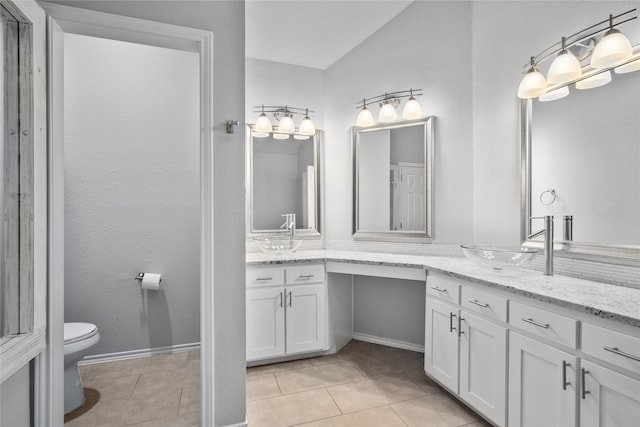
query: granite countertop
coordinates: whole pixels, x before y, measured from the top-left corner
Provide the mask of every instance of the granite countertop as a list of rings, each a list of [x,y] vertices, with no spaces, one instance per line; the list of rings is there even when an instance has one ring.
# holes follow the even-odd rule
[[[303,250],[293,254],[271,258],[262,253],[247,253],[247,265],[271,265],[330,261],[417,268],[422,268],[469,281],[481,285],[523,296],[604,318],[622,322],[640,328],[640,289],[632,288],[558,275],[546,276],[541,272],[528,269],[506,270],[496,272],[477,265],[463,257],[445,256],[431,256],[338,250],[322,250]]]

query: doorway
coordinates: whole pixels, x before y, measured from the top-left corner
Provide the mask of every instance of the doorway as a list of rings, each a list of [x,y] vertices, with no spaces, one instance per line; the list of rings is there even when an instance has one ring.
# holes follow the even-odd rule
[[[65,70],[63,61],[66,35],[87,36],[191,53],[197,56],[199,78],[196,92],[200,94],[196,111],[198,119],[195,135],[200,140],[197,148],[199,167],[199,209],[197,234],[199,238],[197,256],[201,260],[195,275],[199,282],[201,370],[202,425],[212,425],[213,415],[213,238],[212,232],[213,200],[212,112],[213,108],[212,78],[213,37],[211,32],[113,15],[97,13],[45,3],[44,8],[50,15],[48,24],[49,32],[50,142],[49,165],[50,223],[49,252],[51,297],[50,302],[49,339],[52,344],[48,350],[47,366],[43,367],[48,374],[48,408],[40,408],[40,417],[51,420],[48,424],[59,424],[62,419],[63,381],[61,369],[63,357],[63,344],[65,260],[65,156],[64,151],[65,143],[64,114],[67,110],[64,97]],[[167,340],[161,334],[161,325],[151,334],[153,326],[146,325],[152,344]],[[136,161],[136,167],[145,174],[145,156]],[[156,309],[163,306],[156,295]],[[152,168],[147,168],[147,173],[151,173]],[[107,190],[103,189],[102,196]]]

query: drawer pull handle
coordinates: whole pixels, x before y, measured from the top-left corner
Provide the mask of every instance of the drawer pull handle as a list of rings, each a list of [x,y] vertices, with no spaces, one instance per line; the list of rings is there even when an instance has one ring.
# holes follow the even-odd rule
[[[461,328],[461,322],[465,320],[465,319],[460,316],[458,316],[458,337],[460,337],[464,333]]]
[[[581,378],[582,376],[582,399],[585,400],[587,394],[590,394],[590,391],[587,391],[586,388],[586,381],[585,383],[586,378],[586,374],[587,374],[591,373],[587,370],[583,368],[582,367],[581,374],[582,372]]]
[[[436,286],[432,286],[431,288],[441,293],[446,292],[448,291],[446,290]]]
[[[280,292],[280,307],[283,308],[283,292]]]
[[[476,298],[476,300],[468,300],[469,303],[476,305],[483,308],[488,308],[489,306],[489,304],[479,302]]]
[[[605,350],[624,357],[640,362],[640,357],[624,352],[620,350],[616,347],[608,347],[606,346],[602,348]]]
[[[562,363],[562,386],[563,390],[566,390],[567,385],[569,385],[572,383],[567,381],[567,374],[566,369],[569,365],[570,367],[572,365],[563,360]]]
[[[548,324],[544,324],[536,321],[531,318],[526,319],[524,318],[520,319],[523,321],[534,325],[545,329],[548,329],[550,325]]]
[[[453,326],[453,318],[458,316],[453,313],[450,313],[450,333],[457,329]]]
[[[312,278],[316,276],[313,274],[307,274],[305,275],[299,275],[298,278],[300,280],[307,280]]]
[[[293,292],[289,291],[289,307],[292,307],[292,293]]]
[[[260,277],[256,278],[256,281],[268,281],[273,280],[272,277]]]

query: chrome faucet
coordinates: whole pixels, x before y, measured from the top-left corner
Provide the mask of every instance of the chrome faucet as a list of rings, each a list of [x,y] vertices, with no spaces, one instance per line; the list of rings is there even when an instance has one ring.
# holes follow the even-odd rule
[[[288,214],[284,214],[281,216],[285,217],[285,221],[281,226],[280,228],[283,229],[287,230],[291,239],[295,238],[296,220],[296,215],[295,213],[292,213]]]
[[[553,216],[546,216],[542,217],[530,217],[530,219],[544,219],[544,227],[543,229],[528,235],[528,239],[532,239],[541,235],[544,234],[544,243],[545,265],[545,275],[553,276],[553,249],[554,229]]]

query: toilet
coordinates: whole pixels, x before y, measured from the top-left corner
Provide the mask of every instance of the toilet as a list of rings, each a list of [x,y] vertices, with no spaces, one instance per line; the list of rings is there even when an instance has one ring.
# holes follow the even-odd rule
[[[83,405],[84,401],[84,390],[80,378],[77,364],[88,352],[88,350],[97,344],[100,338],[97,328],[94,324],[86,323],[73,322],[71,323],[64,323],[64,412],[67,413],[72,411]]]

